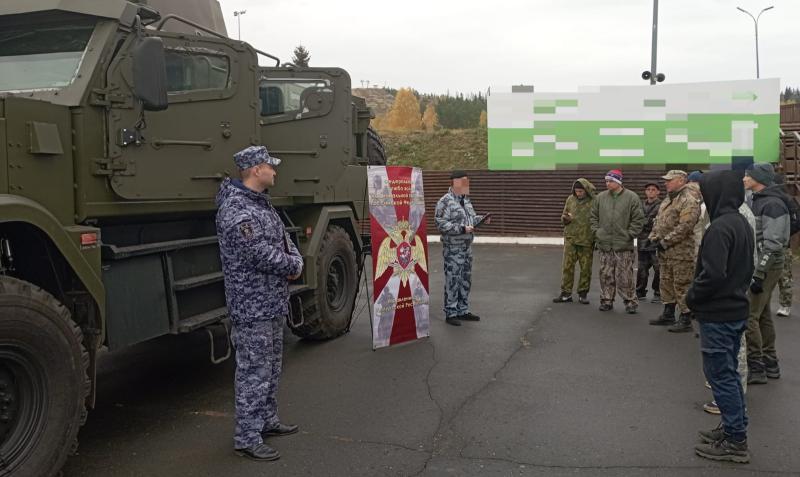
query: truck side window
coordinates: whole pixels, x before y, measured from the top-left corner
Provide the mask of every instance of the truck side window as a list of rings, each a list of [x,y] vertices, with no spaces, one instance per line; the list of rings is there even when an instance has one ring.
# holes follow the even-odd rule
[[[334,99],[334,92],[329,81],[321,79],[311,79],[307,80],[295,79],[267,79],[262,81],[260,86],[261,116],[270,118],[270,122],[278,122],[324,116],[331,111]]]
[[[230,77],[230,63],[228,57],[201,52],[177,50],[167,50],[166,55],[166,62],[168,89],[168,93],[180,93],[201,90],[219,90],[228,88]]]

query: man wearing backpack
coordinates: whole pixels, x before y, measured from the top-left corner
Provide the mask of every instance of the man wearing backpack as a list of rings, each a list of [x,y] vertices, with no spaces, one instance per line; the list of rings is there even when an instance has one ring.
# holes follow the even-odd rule
[[[745,188],[753,192],[751,209],[756,218],[756,247],[759,254],[749,294],[750,304],[747,333],[748,363],[749,372],[748,384],[766,384],[768,378],[775,379],[781,377],[775,345],[775,331],[770,308],[771,295],[778,282],[783,268],[784,258],[784,249],[788,246],[790,233],[790,215],[786,200],[787,196],[782,192],[782,186],[774,184],[775,173],[772,165],[768,163],[758,163],[749,167],[743,180]]]

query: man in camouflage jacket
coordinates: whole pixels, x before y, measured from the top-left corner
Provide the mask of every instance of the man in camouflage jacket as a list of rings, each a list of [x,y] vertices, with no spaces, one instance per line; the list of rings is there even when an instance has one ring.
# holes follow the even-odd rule
[[[235,397],[236,417],[234,447],[239,455],[258,460],[276,460],[280,454],[263,442],[263,437],[290,434],[298,431],[297,425],[282,424],[277,417],[276,395],[282,367],[283,323],[289,313],[289,280],[299,277],[303,268],[302,256],[287,234],[280,218],[264,191],[274,184],[279,159],[270,156],[264,146],[251,146],[236,154],[234,160],[241,172],[242,180],[227,179],[222,183],[217,198],[218,211],[216,220],[226,295],[232,329],[232,339],[236,354]]]
[[[595,186],[587,179],[581,178],[574,182],[571,195],[567,198],[561,217],[561,221],[564,226],[564,250],[562,272],[561,293],[552,301],[556,303],[571,302],[574,282],[574,269],[577,262],[580,268],[580,276],[577,290],[580,303],[589,304],[587,296],[590,287],[593,255],[594,237],[591,229],[590,218],[595,192]]]
[[[660,280],[661,298],[665,308],[660,316],[650,321],[651,325],[669,326],[670,332],[686,332],[692,330],[691,313],[685,301],[686,295],[694,276],[697,249],[695,245],[694,230],[700,215],[700,204],[699,189],[687,187],[687,173],[681,170],[671,170],[664,177],[668,194],[662,202],[652,231],[648,239],[657,245],[660,265]],[[676,307],[680,310],[679,319],[675,319]]]
[[[445,279],[444,294],[444,311],[447,324],[460,327],[460,321],[479,321],[479,317],[469,311],[469,295],[471,287],[472,257],[472,245],[475,227],[484,217],[476,214],[469,198],[469,178],[464,171],[452,171],[451,176],[451,188],[437,203],[435,211],[435,223],[440,233],[443,251]]]

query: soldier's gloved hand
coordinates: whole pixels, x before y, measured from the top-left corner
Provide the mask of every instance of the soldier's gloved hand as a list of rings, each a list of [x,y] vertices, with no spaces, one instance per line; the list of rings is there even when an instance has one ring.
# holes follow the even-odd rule
[[[665,245],[663,241],[659,240],[657,244],[657,247],[658,251],[662,252],[666,251],[667,247]]]
[[[763,278],[754,278],[750,286],[750,291],[754,294],[760,294],[764,292],[763,283]]]

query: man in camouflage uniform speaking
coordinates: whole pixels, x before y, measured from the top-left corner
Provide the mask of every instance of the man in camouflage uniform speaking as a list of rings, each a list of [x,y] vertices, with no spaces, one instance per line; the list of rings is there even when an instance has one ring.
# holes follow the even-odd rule
[[[700,216],[700,209],[701,198],[696,188],[689,187],[687,173],[681,170],[671,170],[663,177],[668,194],[662,202],[649,240],[657,245],[660,268],[660,281],[661,297],[664,307],[662,314],[648,323],[652,325],[670,326],[669,332],[687,332],[692,330],[691,313],[684,299],[694,277],[697,249],[695,245],[694,228]],[[675,316],[676,307],[680,309],[680,316],[676,322]]]
[[[232,326],[232,338],[236,354],[235,397],[236,417],[234,447],[239,455],[259,460],[274,460],[280,457],[278,452],[265,444],[262,438],[297,433],[297,426],[280,423],[277,414],[276,394],[282,367],[283,324],[289,312],[288,281],[299,277],[303,268],[302,256],[288,236],[280,218],[264,191],[275,184],[276,168],[281,160],[270,156],[264,146],[251,146],[235,154],[234,160],[241,172],[242,180],[225,179],[217,196],[218,213],[216,221],[229,315]]]
[[[444,297],[444,311],[447,324],[461,326],[460,320],[471,321],[479,321],[479,317],[469,312],[468,299],[471,286],[472,252],[471,246],[475,226],[484,218],[475,213],[469,197],[469,179],[464,171],[452,171],[451,176],[451,186],[448,192],[438,201],[435,212],[435,223],[440,233],[443,250],[445,278]],[[486,223],[491,222],[487,216]]]

